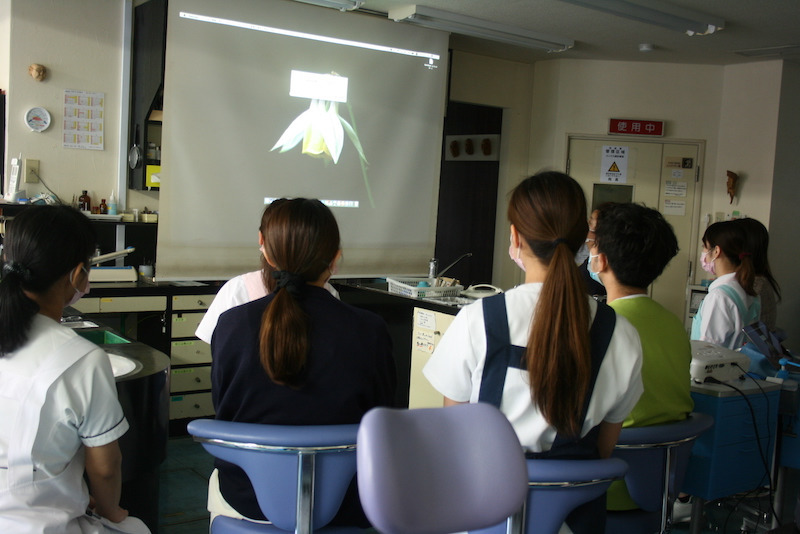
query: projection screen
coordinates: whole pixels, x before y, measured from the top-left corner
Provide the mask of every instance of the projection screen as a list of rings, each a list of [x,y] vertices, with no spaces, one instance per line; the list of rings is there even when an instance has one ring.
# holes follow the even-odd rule
[[[170,0],[165,70],[161,184],[156,275],[158,280],[222,280],[259,267],[257,232],[265,202],[282,197],[317,197],[330,205],[341,228],[343,256],[338,275],[359,276],[425,273],[434,245],[443,116],[446,102],[447,33],[412,27],[373,16],[341,12],[283,0]]]

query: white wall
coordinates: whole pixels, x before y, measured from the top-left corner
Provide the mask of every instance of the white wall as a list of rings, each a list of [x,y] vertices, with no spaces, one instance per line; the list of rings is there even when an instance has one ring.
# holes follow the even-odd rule
[[[521,272],[509,258],[507,252],[509,233],[509,223],[506,217],[508,194],[515,185],[528,176],[527,162],[530,145],[530,96],[533,86],[533,65],[501,60],[478,55],[455,51],[452,56],[450,91],[450,99],[456,101],[504,108],[500,147],[500,161],[495,232],[495,247],[492,284],[508,289],[522,281]]]
[[[723,88],[718,136],[718,148],[715,166],[717,172],[712,176],[706,175],[706,180],[713,180],[715,186],[710,201],[713,206],[712,211],[728,214],[735,210],[742,214],[755,218],[767,224],[769,218],[780,105],[782,61],[768,61],[724,67]],[[738,191],[732,202],[726,192],[727,170],[739,174]]]
[[[716,174],[715,166],[723,80],[723,67],[703,65],[657,64],[633,62],[569,60],[550,60],[536,64],[531,129],[532,146],[529,167],[532,172],[547,167],[564,171],[567,157],[567,135],[572,134],[604,135],[608,132],[609,118],[625,118],[665,120],[665,139],[707,140],[704,175],[703,206],[709,201],[713,181],[707,178]]]
[[[8,66],[10,39],[11,0],[0,0],[0,89],[7,89],[8,85]]]
[[[10,2],[11,19],[8,32],[0,32],[9,38],[8,52],[0,62],[0,73],[3,60],[8,59],[8,135],[6,167],[12,156],[22,153],[24,158],[40,159],[40,175],[48,186],[64,201],[70,201],[84,189],[89,190],[93,200],[99,204],[100,197],[107,198],[117,183],[120,158],[119,139],[121,105],[127,110],[128,102],[120,102],[122,68],[121,64],[123,5],[121,1],[97,0],[66,1],[60,0],[4,0],[5,5]],[[105,93],[105,150],[101,151],[62,148],[63,95],[65,89],[82,90]],[[52,126],[43,133],[32,133],[23,122],[24,111],[34,106],[44,106],[52,115]],[[39,63],[48,67],[48,78],[38,83],[26,73],[31,63]],[[43,191],[41,184],[23,184],[30,195]]]
[[[800,226],[797,221],[798,206],[800,206],[800,65],[787,62],[783,66],[780,97],[780,115],[778,120],[777,141],[769,220],[770,242],[769,252],[771,268],[782,289],[782,300],[778,308],[778,324],[785,329],[789,336],[787,346],[800,353],[800,279],[798,275],[798,235],[800,235]]]

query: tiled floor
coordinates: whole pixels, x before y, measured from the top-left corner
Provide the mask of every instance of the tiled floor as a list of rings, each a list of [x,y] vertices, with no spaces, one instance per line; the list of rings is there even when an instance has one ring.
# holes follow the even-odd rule
[[[167,457],[160,469],[160,511],[159,532],[153,534],[206,534],[208,530],[208,513],[206,509],[207,480],[213,468],[213,459],[202,448],[189,437],[177,437],[169,439]],[[758,507],[765,511],[769,509],[767,496],[762,498],[732,499],[709,503],[705,507],[707,523],[701,531],[705,534],[740,533],[744,518],[756,518],[754,514],[744,513],[742,504]],[[800,472],[791,469],[788,477],[783,512],[784,522],[792,522],[796,497],[800,486]],[[676,524],[672,531],[677,534],[690,532],[688,523]],[[754,528],[755,522],[750,522],[749,532],[766,532],[765,527]],[[796,532],[787,528],[781,532]]]
[[[169,438],[167,449],[167,457],[160,470],[159,534],[208,534],[208,520],[209,516],[206,506],[207,488],[208,478],[213,468],[213,458],[189,437]]]

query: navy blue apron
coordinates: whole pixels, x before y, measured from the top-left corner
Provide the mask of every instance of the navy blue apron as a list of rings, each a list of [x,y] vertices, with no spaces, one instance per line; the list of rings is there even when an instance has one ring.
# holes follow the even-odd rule
[[[501,401],[508,367],[526,370],[525,354],[526,348],[511,344],[504,293],[482,299],[487,345],[486,357],[479,394],[479,402],[487,402],[499,408]],[[581,422],[585,420],[589,404],[600,368],[613,333],[616,321],[616,314],[610,307],[603,303],[598,302],[597,310],[590,331],[591,375],[582,410]],[[599,424],[583,436],[566,436],[558,432],[550,450],[538,453],[526,453],[527,458],[589,459],[599,457],[597,446]],[[567,518],[566,522],[575,534],[601,533],[604,528],[604,521],[597,521],[598,517],[605,518],[606,499],[604,495],[575,509]]]

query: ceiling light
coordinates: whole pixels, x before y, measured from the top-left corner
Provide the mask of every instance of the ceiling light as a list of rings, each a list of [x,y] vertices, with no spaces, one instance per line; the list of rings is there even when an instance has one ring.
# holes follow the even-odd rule
[[[389,9],[388,17],[397,22],[406,22],[421,26],[518,46],[555,52],[565,51],[574,46],[573,40],[536,33],[528,30],[465,16],[454,13],[417,5],[407,5]]]
[[[342,11],[351,11],[360,8],[364,2],[363,0],[296,0],[296,1],[323,7],[332,8]]]
[[[705,14],[652,0],[592,0],[562,0],[562,1],[623,17],[683,32],[689,35],[708,35],[725,28],[725,21]]]
[[[734,53],[744,56],[751,57],[786,57],[800,54],[800,45],[785,45],[781,46],[767,47],[762,48],[738,50]]]

